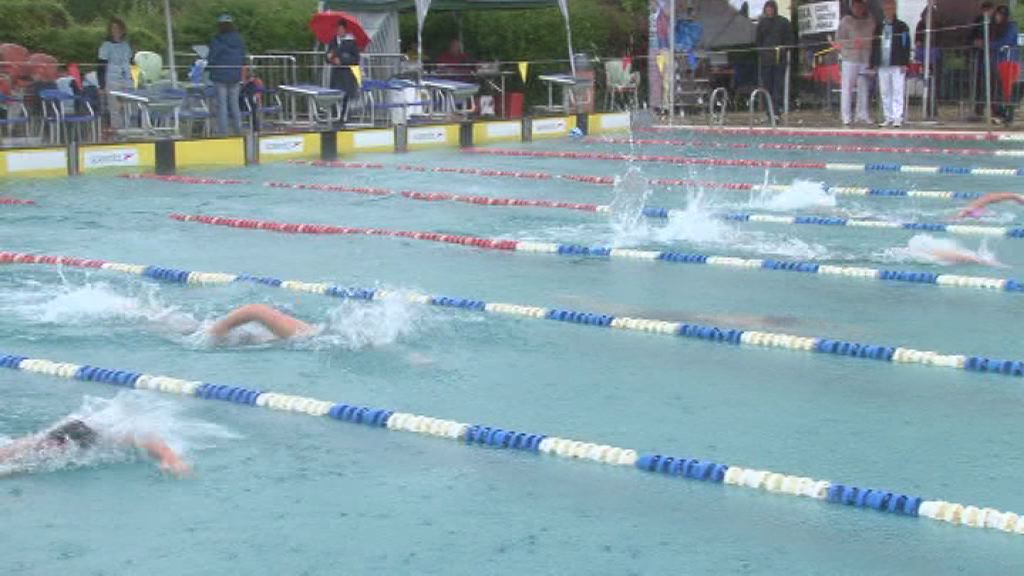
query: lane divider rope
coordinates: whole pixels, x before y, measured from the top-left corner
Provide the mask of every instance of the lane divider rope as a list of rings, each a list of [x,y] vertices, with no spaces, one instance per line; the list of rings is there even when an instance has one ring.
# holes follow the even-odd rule
[[[758,143],[742,142],[726,142],[672,139],[649,139],[641,138],[633,139],[618,137],[591,138],[590,142],[617,144],[658,145],[680,147],[690,147],[724,149],[746,149],[827,152],[893,154],[909,154],[963,156],[1024,157],[1024,149],[951,148],[875,146],[844,144],[812,144],[777,142],[762,142]]]
[[[0,196],[0,205],[35,205],[38,203],[36,201],[27,199],[22,199],[4,196]]]
[[[945,175],[994,176],[1016,177],[1024,176],[1024,169],[985,168],[975,167],[905,165],[893,163],[872,163],[866,164],[787,161],[752,159],[704,158],[664,155],[633,155],[629,154],[576,151],[552,151],[487,148],[462,148],[462,152],[471,154],[528,158],[552,158],[578,160],[635,161],[650,163],[663,163],[677,165],[690,165],[759,168],[870,172],[886,172]]]
[[[403,171],[445,173],[453,173],[486,177],[502,177],[539,180],[562,180],[604,186],[614,186],[615,177],[577,174],[560,174],[458,167],[430,167],[400,164],[391,167]],[[826,188],[827,192],[839,196],[877,197],[884,198],[908,198],[938,200],[971,200],[979,198],[986,193],[969,191],[945,191],[834,186]],[[763,189],[774,192],[787,191],[791,186],[723,182],[689,179],[653,178],[648,180],[652,185],[677,186],[691,186],[709,189],[740,191],[755,191]],[[121,175],[125,179],[149,180],[186,184],[238,185],[242,184],[253,185],[253,181],[195,177],[189,176],[130,173]],[[344,162],[292,160],[288,163],[324,167],[354,169],[385,169],[384,165],[377,164]]]
[[[1016,513],[895,492],[789,474],[725,464],[701,459],[642,452],[633,449],[434,417],[257,389],[123,370],[0,353],[0,367],[41,375],[88,382],[104,383],[124,388],[146,390],[331,419],[388,431],[411,433],[454,441],[465,445],[546,455],[577,461],[586,461],[690,480],[817,500],[831,504],[870,509],[898,516],[926,518],[954,525],[995,530],[1024,535],[1024,517]]]
[[[0,264],[45,264],[109,270],[176,284],[193,285],[211,285],[250,282],[297,292],[317,294],[344,299],[370,300],[403,299],[413,303],[495,314],[499,314],[680,337],[722,344],[774,348],[886,362],[940,367],[1020,377],[1024,376],[1024,362],[958,354],[945,354],[902,347],[851,342],[834,338],[813,337],[727,328],[645,318],[618,317],[597,312],[568,310],[517,304],[487,302],[479,299],[414,293],[400,293],[386,290],[335,286],[330,284],[278,279],[270,277],[216,272],[198,272],[165,267],[120,263],[51,255],[37,255],[15,252],[0,252]]]
[[[315,224],[283,223],[263,220],[204,215],[190,215],[175,213],[169,217],[178,221],[238,228],[297,234],[388,236],[475,247],[481,249],[567,256],[711,265],[739,269],[758,269],[909,283],[980,289],[1017,293],[1024,292],[1024,283],[1011,279],[881,269],[862,267],[828,265],[810,261],[795,261],[772,259],[753,259],[725,256],[717,256],[694,253],[524,241],[431,232],[335,226]]]
[[[1024,142],[1024,133],[1016,132],[966,131],[930,131],[896,130],[890,131],[849,129],[811,128],[727,127],[715,127],[695,125],[687,126],[667,126],[661,125],[637,130],[643,132],[663,132],[686,131],[725,135],[756,136],[779,136],[783,137],[800,136],[839,138],[854,138],[939,141],[950,142],[958,141],[981,142]]]

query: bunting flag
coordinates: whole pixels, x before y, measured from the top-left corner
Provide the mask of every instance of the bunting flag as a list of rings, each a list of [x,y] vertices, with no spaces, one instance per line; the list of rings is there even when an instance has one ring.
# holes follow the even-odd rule
[[[141,71],[140,67],[136,64],[132,64],[130,70],[131,75],[134,87],[139,88],[141,87],[140,80]]]
[[[656,61],[659,72],[664,75],[668,57],[666,52],[659,52],[656,57]]]
[[[356,81],[357,81],[357,85],[362,86],[362,73],[360,65],[353,65],[349,67],[355,77]]]
[[[529,62],[527,61],[519,61],[518,66],[519,73],[521,78],[524,83],[527,81],[528,76]]]

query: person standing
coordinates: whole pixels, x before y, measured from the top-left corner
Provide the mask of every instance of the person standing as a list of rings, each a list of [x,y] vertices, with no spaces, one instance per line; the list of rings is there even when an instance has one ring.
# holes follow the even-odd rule
[[[906,68],[910,61],[911,43],[910,31],[908,25],[897,18],[897,9],[896,0],[883,0],[883,20],[875,29],[872,42],[871,67],[877,71],[878,84],[885,118],[880,124],[881,128],[895,127],[900,128],[903,124],[906,77]]]
[[[993,121],[1009,124],[1013,121],[1014,101],[1014,95],[1020,74],[1018,41],[1019,33],[1018,25],[1011,20],[1009,8],[1002,4],[994,12],[990,33],[990,52],[995,70],[994,77],[998,78],[993,89],[993,101],[996,102],[994,111],[998,118]]]
[[[849,127],[854,119],[859,122],[871,123],[868,110],[869,94],[869,79],[867,73],[870,66],[871,40],[876,24],[874,19],[870,14],[865,0],[850,0],[851,13],[843,17],[837,32],[835,47],[841,51],[842,62],[841,85],[841,113],[843,125]],[[857,94],[855,117],[852,114],[852,98],[855,87]]]
[[[758,21],[756,31],[756,43],[759,49],[760,84],[771,96],[777,119],[779,111],[786,109],[784,104],[787,62],[789,61],[789,48],[795,44],[792,25],[788,19],[778,14],[778,6],[776,0],[768,0],[764,5],[762,14]]]
[[[109,119],[109,127],[115,130],[123,129],[125,122],[120,100],[110,95],[111,91],[129,90],[135,87],[131,72],[133,53],[132,47],[127,37],[125,22],[118,18],[111,18],[108,27],[108,37],[100,46],[98,52],[99,69],[97,74],[100,88],[106,94],[105,101],[105,106]]]
[[[210,69],[210,79],[214,84],[217,96],[217,117],[218,131],[222,136],[231,133],[237,134],[241,132],[240,89],[247,53],[245,42],[235,27],[232,15],[222,14],[218,19],[218,33],[211,41],[208,58],[208,65]],[[230,133],[229,130],[229,113],[230,117]]]
[[[349,32],[347,22],[339,19],[336,36],[327,47],[327,59],[331,66],[330,81],[330,88],[345,92],[342,101],[341,117],[343,122],[347,119],[348,106],[351,96],[358,93],[359,85],[352,67],[360,65],[360,53],[354,36]]]

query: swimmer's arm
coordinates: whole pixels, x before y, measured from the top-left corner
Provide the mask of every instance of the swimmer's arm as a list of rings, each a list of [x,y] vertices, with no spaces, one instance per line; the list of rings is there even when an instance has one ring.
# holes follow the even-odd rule
[[[186,476],[191,473],[191,466],[182,459],[168,444],[159,438],[153,437],[126,437],[123,441],[137,448],[145,451],[153,460],[157,461],[161,469],[174,475],[180,477]]]
[[[288,339],[298,334],[312,332],[312,327],[304,322],[268,306],[259,304],[251,304],[236,309],[215,323],[210,329],[210,334],[214,337],[220,339],[226,337],[233,329],[250,322],[257,322],[263,325],[277,337],[283,339]]]
[[[988,194],[972,202],[966,207],[958,213],[957,217],[962,218],[970,216],[975,212],[986,207],[991,204],[1007,201],[1011,201],[1020,204],[1024,204],[1024,198],[1021,194],[1009,192],[995,193]]]

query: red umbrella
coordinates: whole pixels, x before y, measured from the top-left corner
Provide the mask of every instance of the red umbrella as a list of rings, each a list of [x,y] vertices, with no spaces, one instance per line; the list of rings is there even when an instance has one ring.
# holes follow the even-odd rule
[[[372,42],[357,18],[343,11],[323,11],[315,14],[310,22],[310,28],[321,43],[328,44],[336,37],[339,22],[344,22],[350,34],[352,34],[359,50],[363,50]]]
[[[1021,67],[1019,63],[1015,61],[1009,60],[1000,63],[998,66],[1004,100],[1010,101],[1012,97],[1014,87],[1020,77]]]

